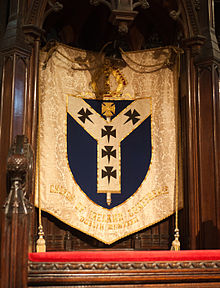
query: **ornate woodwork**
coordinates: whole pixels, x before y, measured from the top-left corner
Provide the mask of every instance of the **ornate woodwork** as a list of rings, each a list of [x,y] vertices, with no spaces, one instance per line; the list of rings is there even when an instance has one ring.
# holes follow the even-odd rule
[[[6,169],[8,150],[11,145],[14,138],[17,134],[26,134],[27,126],[29,125],[27,122],[27,116],[30,98],[29,97],[29,59],[31,51],[25,42],[21,27],[22,23],[21,18],[23,15],[24,5],[23,1],[18,3],[15,3],[9,7],[9,2],[8,5],[9,13],[8,18],[8,22],[4,32],[2,35],[0,43],[0,57],[2,65],[1,97],[0,118],[0,156],[1,154],[0,169],[1,172],[0,183],[1,190],[0,197],[1,206],[6,198]]]
[[[107,263],[52,263],[48,262],[42,263],[29,262],[29,277],[28,279],[29,287],[36,287],[39,283],[48,287],[47,285],[60,285],[73,285],[79,287],[100,287],[99,285],[103,285],[102,287],[116,287],[123,285],[123,287],[151,287],[161,287],[160,284],[166,287],[165,285],[169,285],[169,287],[219,287],[220,283],[220,261],[189,261],[177,262],[174,261],[170,262],[133,262],[117,263],[119,262]]]
[[[219,64],[220,58],[218,45],[219,37],[219,27],[213,23],[219,12],[219,1],[215,1],[215,18],[213,12],[214,1],[208,0],[201,1],[193,0],[148,0],[150,8],[143,11],[137,7],[139,13],[134,22],[129,28],[128,34],[123,40],[123,49],[138,49],[154,47],[160,45],[178,45],[185,51],[181,57],[180,80],[180,93],[181,139],[183,159],[183,172],[184,208],[180,214],[180,234],[183,248],[197,249],[202,248],[220,248],[220,171],[220,141]],[[104,43],[113,40],[116,32],[108,22],[110,12],[102,4],[98,7],[92,7],[87,0],[81,1],[59,0],[61,1],[36,0],[20,1],[10,0],[0,4],[0,61],[1,93],[0,122],[0,205],[2,206],[6,198],[6,177],[7,157],[9,148],[12,144],[12,139],[18,134],[25,134],[29,138],[35,154],[37,137],[38,85],[38,64],[39,50],[50,38],[52,28],[57,28],[55,37],[66,44],[87,49],[100,50]],[[156,225],[120,241],[109,247],[96,240],[68,227],[50,215],[43,213],[43,223],[45,231],[48,251],[98,248],[131,249],[169,249],[174,229],[174,221],[172,217]],[[14,232],[5,226],[11,225],[24,232],[28,224],[23,222],[10,201],[12,217],[17,220],[11,222],[2,214],[2,231],[11,237],[12,245],[16,245]],[[201,264],[201,282],[197,287],[212,287],[207,285],[205,273],[210,273],[219,279],[215,264],[207,271],[206,265]],[[59,279],[63,279],[63,271],[72,270],[79,271],[70,264],[57,272],[54,266],[40,275],[51,273]],[[37,228],[36,211],[33,212],[31,240],[34,249]],[[30,285],[36,286],[37,281],[33,269],[43,269],[38,266],[30,266]],[[15,191],[21,191],[22,180],[18,180],[11,186],[11,195],[16,195]],[[15,261],[15,253],[0,259],[7,259],[8,268]],[[160,280],[164,279],[167,271],[158,266],[156,271],[161,271]],[[35,181],[31,181],[27,189],[33,190]],[[19,255],[27,255],[25,245]],[[34,193],[27,194],[32,204]],[[111,268],[102,266],[103,272]],[[90,30],[95,30],[96,26],[100,28],[95,33]],[[134,279],[139,272],[135,271],[133,275]],[[24,219],[28,218],[23,209]],[[25,166],[19,165],[27,173]],[[214,283],[215,287],[219,287],[219,283]],[[141,287],[148,287],[142,282]],[[116,277],[120,274],[116,269]],[[1,273],[7,278],[8,274]],[[95,266],[91,266],[90,273]],[[6,245],[3,239],[2,246]],[[16,269],[20,269],[17,264]]]
[[[180,0],[167,3],[149,2],[150,8],[143,11],[139,10],[141,15],[130,29],[128,41],[138,50],[144,42],[135,42],[131,39],[132,35],[132,29],[140,30],[139,34],[147,35],[142,28],[144,19],[149,19],[149,11],[151,7],[153,13],[161,13],[159,9],[164,9],[162,13],[167,16],[164,21],[171,21],[169,25],[176,27],[179,39],[174,40],[169,44],[175,44],[178,40],[185,50],[182,61],[180,100],[183,132],[182,137],[184,172],[184,190],[186,206],[182,214],[182,229],[186,235],[190,235],[190,243],[184,242],[182,247],[206,247],[206,244],[198,246],[198,236],[201,231],[201,209],[195,213],[195,205],[200,207],[200,189],[204,186],[197,183],[201,174],[199,170],[204,159],[199,160],[198,149],[199,142],[198,127],[198,104],[196,83],[197,73],[194,64],[194,59],[201,62],[197,56],[200,52],[200,48],[204,41],[204,36],[201,30],[202,25],[207,25],[207,23],[202,24],[200,12],[206,10],[204,4],[200,5],[198,1],[184,1]],[[45,39],[48,30],[54,22],[52,21],[56,14],[52,13],[64,10],[68,2],[63,0],[59,3],[54,1],[39,0],[31,1],[26,14],[23,6],[19,8],[21,12],[17,13],[17,30],[24,31],[26,42],[32,45],[32,51],[22,41],[15,40],[25,38],[15,37],[14,44],[10,47],[18,47],[17,43],[23,43],[20,50],[25,51],[25,55],[7,59],[3,56],[5,60],[3,72],[3,84],[2,103],[1,117],[3,126],[8,128],[2,130],[2,135],[7,141],[2,147],[3,162],[1,168],[4,176],[7,151],[13,137],[18,133],[26,133],[30,139],[35,152],[37,133],[38,56],[42,39]],[[43,221],[49,250],[58,249],[64,250],[68,247],[72,249],[107,247],[101,243],[67,227],[45,213]],[[172,240],[170,236],[173,230],[173,221],[171,216],[168,220],[135,235],[128,239],[116,244],[117,248],[150,249],[168,249]],[[14,96],[12,84],[18,82],[15,77],[21,77],[20,82],[25,82],[23,92]],[[18,100],[15,101],[23,102],[21,110],[17,117],[13,107],[14,97]],[[10,52],[7,48],[7,37],[11,39],[11,34],[6,32],[10,25],[8,24],[4,38],[2,51]],[[85,7],[89,12],[83,10],[86,18],[98,8],[85,3]],[[213,158],[218,163],[218,145],[215,140],[215,150]],[[215,135],[218,135],[218,113],[215,117]],[[106,21],[108,15],[102,6],[103,17],[102,21]],[[73,39],[79,39],[79,33],[83,32],[82,26]],[[17,73],[13,68],[14,62],[18,63]],[[77,9],[82,9],[82,4],[75,4]],[[1,194],[3,202],[4,189]],[[215,163],[215,171],[219,166]],[[10,117],[7,111],[11,111]],[[218,71],[215,67],[216,75]],[[163,28],[158,27],[159,31]]]
[[[4,208],[4,215],[2,223],[2,228],[1,249],[2,253],[1,258],[1,287],[8,287],[12,288],[19,287],[27,287],[27,265],[28,257],[27,253],[29,244],[30,214],[32,206],[29,201],[32,183],[32,176],[33,156],[31,148],[25,136],[17,136],[9,152],[9,155],[7,161],[7,172],[9,187],[9,193]]]

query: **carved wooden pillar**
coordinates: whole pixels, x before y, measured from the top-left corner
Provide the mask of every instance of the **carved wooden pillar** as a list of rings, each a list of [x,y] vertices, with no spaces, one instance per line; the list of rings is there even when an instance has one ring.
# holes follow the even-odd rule
[[[2,253],[1,258],[1,287],[14,288],[23,288],[27,287],[27,269],[28,253],[30,216],[31,206],[29,200],[28,201],[30,184],[28,180],[31,178],[33,153],[30,146],[28,143],[27,137],[23,136],[17,136],[13,145],[9,152],[7,163],[7,168],[10,190],[4,209],[4,213],[2,221],[2,234],[1,249]]]
[[[24,21],[27,16],[29,9],[27,1],[22,1],[10,0],[10,13],[6,29],[4,34],[0,40],[0,54],[3,64],[3,70],[1,90],[0,123],[0,182],[0,206],[2,206],[6,198],[6,171],[8,150],[12,143],[12,139],[19,134],[26,134],[34,148],[36,147],[37,135],[36,136],[37,126],[37,86],[39,41],[42,30],[37,27],[27,27],[25,35],[23,31]],[[34,181],[32,181],[32,188],[34,188]],[[29,200],[33,203],[32,199]],[[33,193],[31,197],[33,198]]]
[[[188,222],[189,228],[189,248],[194,249],[220,248],[220,188],[219,184],[220,174],[220,145],[219,137],[220,131],[220,121],[219,90],[218,85],[220,56],[215,34],[213,10],[213,1],[209,0],[203,0],[201,4],[199,15],[200,25],[202,34],[205,38],[203,47],[198,39],[188,39],[185,41],[186,47],[186,66],[187,68],[186,81],[188,88],[188,94],[186,97],[186,147],[187,162],[185,161],[186,175],[188,191],[187,201],[189,218]],[[201,46],[201,51],[196,51],[199,46]]]
[[[197,130],[197,111],[195,87],[195,71],[193,61],[193,53],[192,48],[193,43],[188,39],[185,44],[186,44],[184,61],[182,69],[181,86],[182,127],[183,131],[182,130],[183,155],[186,155],[183,159],[184,175],[185,181],[184,185],[185,197],[185,206],[184,210],[185,214],[185,218],[187,222],[185,226],[188,227],[188,231],[189,235],[186,234],[184,238],[185,244],[184,246],[188,248],[195,249],[197,248],[197,240],[196,238],[200,230],[200,220],[199,210],[195,207],[199,207],[199,198],[198,175],[198,153],[197,149],[198,145]]]
[[[219,89],[219,75],[220,53],[215,33],[214,8],[214,0],[206,0],[201,2],[200,18],[201,30],[206,38],[205,44],[202,48],[200,55],[195,59],[196,65],[197,80],[198,110],[198,140],[199,170],[200,207],[200,217],[201,227],[198,239],[199,248],[220,248],[220,172],[220,122]]]
[[[12,143],[12,139],[18,134],[24,134],[27,129],[27,122],[25,121],[28,107],[28,101],[29,69],[30,50],[24,40],[24,35],[22,31],[22,17],[24,17],[24,13],[26,6],[25,1],[20,1],[10,0],[10,8],[7,26],[4,34],[0,40],[0,51],[2,62],[2,76],[1,95],[0,118],[0,176],[0,204],[1,206],[6,196],[6,167],[8,150]]]
[[[220,116],[218,85],[219,74],[217,66],[212,60],[207,63],[197,63],[198,91],[198,134],[199,144],[198,148],[199,152],[199,169],[200,175],[199,179],[200,197],[200,215],[201,227],[199,240],[199,247],[204,248],[220,248],[220,234],[220,189],[219,182],[220,176],[219,172],[220,152],[219,139],[220,127],[219,114]]]

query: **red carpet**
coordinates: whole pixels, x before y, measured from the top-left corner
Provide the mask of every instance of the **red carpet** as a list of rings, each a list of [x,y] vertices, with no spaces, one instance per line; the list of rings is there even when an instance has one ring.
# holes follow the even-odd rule
[[[133,262],[166,261],[205,261],[214,260],[212,261],[220,260],[220,250],[183,250],[181,251],[85,251],[63,252],[56,252],[34,253],[29,253],[29,260],[35,262]]]

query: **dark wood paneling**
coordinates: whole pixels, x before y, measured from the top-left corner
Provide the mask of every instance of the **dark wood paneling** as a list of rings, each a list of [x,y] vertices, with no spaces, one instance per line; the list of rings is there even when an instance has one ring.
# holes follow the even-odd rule
[[[213,82],[213,116],[214,136],[214,153],[215,159],[214,157],[215,165],[215,175],[216,201],[216,218],[218,234],[218,239],[220,239],[220,94],[219,96],[220,88],[219,74],[218,65],[214,64],[212,76]]]
[[[13,130],[12,135],[12,139],[14,139],[16,135],[20,135],[24,134],[24,122],[26,103],[26,66],[25,59],[23,59],[18,56],[16,56],[15,61],[15,70],[14,75],[15,79],[13,97],[14,95],[13,108],[13,119],[12,124]]]
[[[197,117],[196,108],[195,79],[195,71],[193,63],[193,58],[190,49],[186,49],[185,54],[183,66],[183,78],[180,80],[182,85],[181,87],[181,91],[184,97],[184,110],[185,114],[182,117],[182,124],[185,134],[183,137],[183,141],[184,148],[183,152],[184,166],[184,183],[185,203],[187,211],[188,224],[189,248],[194,249],[199,248],[197,244],[197,236],[200,230],[200,221],[199,210],[195,208],[200,206],[199,205],[198,174],[197,139]]]
[[[19,134],[19,135],[24,134],[25,128],[25,124],[27,99],[27,65],[28,59],[23,54],[11,53],[7,53],[4,57],[5,61],[3,69],[2,87],[1,104],[1,121],[0,134],[1,138],[0,149],[0,158],[1,156],[0,167],[1,174],[0,181],[0,185],[1,189],[0,196],[0,205],[2,205],[5,199],[6,195],[6,161],[8,153],[8,150],[15,136]]]
[[[6,198],[6,162],[11,139],[11,116],[12,96],[11,98],[12,90],[13,68],[13,56],[9,57],[5,57],[4,61],[3,74],[2,85],[1,108],[0,121],[1,119],[0,126],[0,141],[1,139],[0,148],[0,170],[1,174],[0,181],[0,205],[2,206]]]
[[[34,129],[36,132],[37,127],[33,128],[33,119],[35,116],[36,107],[34,110],[34,105],[36,106],[33,95],[34,95],[34,87],[33,89],[34,83],[34,49],[32,49],[32,52],[30,57],[29,62],[27,65],[27,79],[26,86],[27,84],[26,90],[27,88],[27,94],[26,111],[25,116],[26,114],[25,121],[25,136],[26,134],[33,148],[35,147],[35,145],[36,139],[32,140],[32,130]]]
[[[199,92],[198,96],[199,116],[198,126],[199,128],[199,160],[200,178],[199,176],[200,183],[201,227],[200,235],[197,236],[200,237],[201,241],[202,248],[217,248],[219,240],[218,237],[213,237],[213,235],[217,235],[216,217],[217,213],[216,208],[215,185],[215,165],[214,144],[213,110],[212,85],[212,69],[208,67],[201,70],[199,74]]]

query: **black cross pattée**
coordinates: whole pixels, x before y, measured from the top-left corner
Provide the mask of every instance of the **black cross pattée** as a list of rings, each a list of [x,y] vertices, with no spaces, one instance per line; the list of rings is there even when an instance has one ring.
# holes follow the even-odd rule
[[[108,177],[108,183],[110,183],[110,178],[112,177],[116,179],[116,170],[113,171],[113,167],[111,166],[105,166],[106,171],[102,169],[102,178]]]
[[[105,131],[103,128],[101,131],[102,135],[101,135],[102,137],[107,136],[108,140],[109,143],[110,137],[110,136],[114,136],[112,137],[116,138],[116,129],[112,130],[113,128],[113,126],[103,126],[105,127]]]
[[[77,113],[82,116],[78,116],[78,117],[84,124],[86,120],[88,120],[93,123],[93,121],[88,117],[93,114],[87,107],[86,110],[83,108]]]
[[[133,112],[133,114],[131,110],[130,110],[123,115],[128,116],[128,118],[124,124],[125,124],[130,121],[132,121],[133,125],[137,123],[140,119],[136,118],[141,115],[134,109]]]
[[[113,146],[105,146],[104,145],[105,149],[106,150],[102,149],[102,157],[103,159],[106,155],[108,158],[108,162],[110,162],[110,158],[111,156],[115,158],[116,158],[116,148],[115,150],[111,150],[113,149]]]

